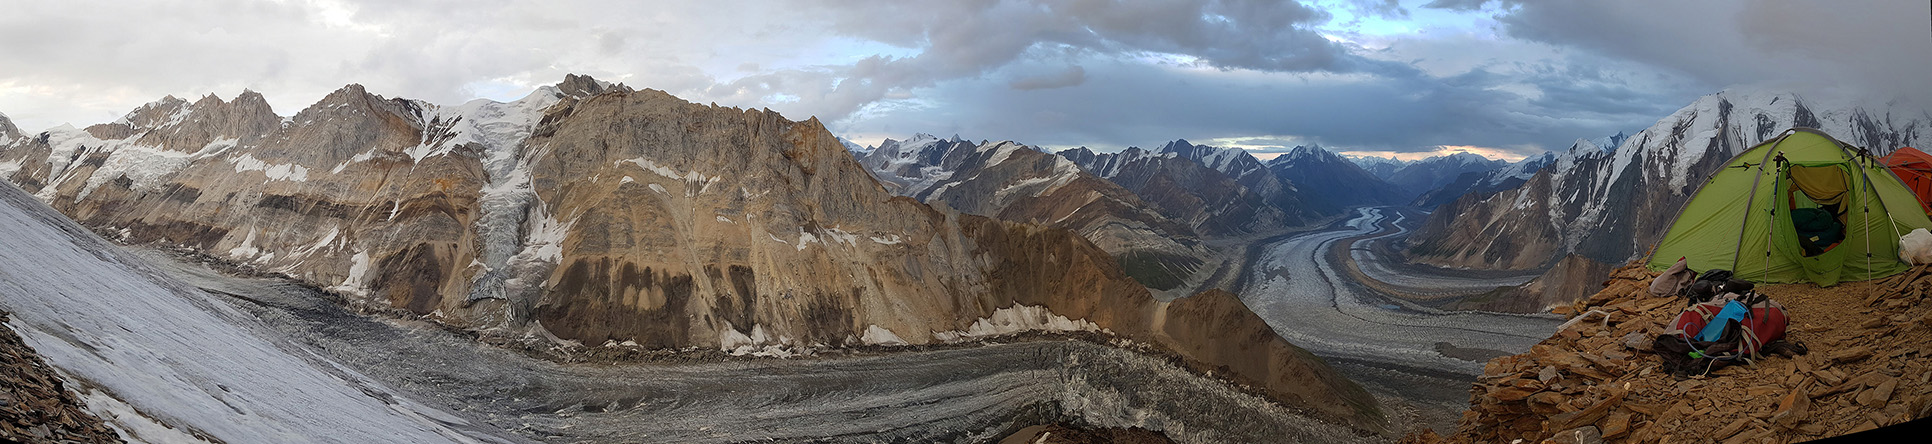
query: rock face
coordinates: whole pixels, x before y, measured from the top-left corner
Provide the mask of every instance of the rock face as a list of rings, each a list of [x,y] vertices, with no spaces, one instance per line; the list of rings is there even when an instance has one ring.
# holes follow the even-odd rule
[[[1486,194],[1467,194],[1433,212],[1423,227],[1411,237],[1410,259],[1443,267],[1522,270],[1550,267],[1572,254],[1606,269],[1642,255],[1661,238],[1681,207],[1719,166],[1736,154],[1791,127],[1816,127],[1841,140],[1883,153],[1900,146],[1925,145],[1932,119],[1924,110],[1891,110],[1854,107],[1815,108],[1795,95],[1728,91],[1703,97],[1608,151],[1592,141],[1580,141],[1517,188]],[[1545,288],[1579,288],[1553,276],[1544,276]],[[1601,281],[1600,277],[1589,277],[1584,282]]]
[[[1289,153],[1270,160],[1267,168],[1280,177],[1310,190],[1320,190],[1320,193],[1311,193],[1308,200],[1311,205],[1326,213],[1335,213],[1354,206],[1399,204],[1408,201],[1407,193],[1398,187],[1375,176],[1360,167],[1354,162],[1318,146],[1298,146]]]
[[[1757,442],[1767,439],[1801,441],[1840,435],[1932,416],[1932,387],[1925,378],[1932,361],[1919,352],[1932,344],[1932,309],[1921,302],[1932,293],[1932,277],[1924,265],[1889,279],[1822,288],[1801,283],[1756,288],[1785,306],[1792,323],[1786,340],[1808,345],[1811,353],[1794,357],[1768,356],[1752,365],[1734,365],[1682,381],[1663,370],[1648,346],[1684,308],[1683,299],[1650,297],[1647,287],[1655,275],[1637,263],[1612,271],[1607,289],[1558,310],[1563,313],[1608,313],[1608,320],[1593,314],[1521,354],[1491,360],[1471,390],[1470,407],[1454,432],[1443,438],[1430,432],[1408,436],[1404,442],[1535,442],[1576,436],[1578,432],[1596,432],[1603,442]]]
[[[476,101],[453,107],[377,96],[351,84],[285,120],[251,92],[227,102],[211,97],[192,103],[167,99],[137,110],[119,122],[78,129],[58,128],[0,146],[0,174],[77,221],[130,242],[179,244],[260,271],[280,273],[347,296],[352,305],[411,313],[485,334],[594,343],[631,341],[650,347],[786,348],[796,350],[875,344],[927,344],[1013,329],[1103,330],[1125,339],[1159,346],[1237,381],[1251,381],[1267,396],[1325,418],[1369,429],[1380,428],[1372,401],[1340,377],[1315,385],[1277,382],[1310,377],[1289,369],[1326,367],[1275,336],[1253,354],[1226,354],[1192,336],[1169,337],[1161,332],[1169,310],[1123,272],[1111,255],[1071,231],[942,210],[890,193],[816,120],[793,122],[773,112],[697,105],[655,90],[638,91],[574,75],[515,102]],[[1223,309],[1202,322],[1236,331],[1272,331],[1246,309],[1201,302]],[[1008,145],[998,150],[1041,166],[1062,161]],[[1056,212],[1008,203],[1002,213],[1035,216]],[[1232,186],[1222,204],[1246,195]],[[1067,185],[1058,191],[1106,193]],[[1232,180],[1202,166],[1197,173]]]
[[[1070,160],[1012,142],[976,144],[958,139],[943,140],[922,133],[904,142],[890,139],[858,159],[888,190],[929,203],[940,203],[962,212],[1073,230],[1118,259],[1134,279],[1150,287],[1163,290],[1174,288],[1200,267],[1207,252],[1200,246],[1193,229],[1156,212],[1136,195],[1104,179],[1088,174]]]
[[[1245,234],[1302,224],[1320,217],[1320,212],[1302,203],[1301,191],[1262,169],[1256,171],[1248,165],[1260,163],[1240,150],[1199,147],[1180,141],[1167,146],[1175,151],[1156,152],[1131,147],[1118,153],[1099,153],[1083,148],[1059,151],[1058,155],[1071,160],[1093,175],[1104,178],[1136,194],[1161,214],[1188,226],[1203,236],[1221,236]],[[1183,154],[1204,158],[1215,157],[1218,164],[1242,175],[1235,176]]]

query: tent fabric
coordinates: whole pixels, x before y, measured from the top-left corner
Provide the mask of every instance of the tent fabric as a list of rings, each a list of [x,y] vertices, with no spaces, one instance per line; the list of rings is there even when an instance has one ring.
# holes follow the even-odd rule
[[[1918,198],[1923,210],[1932,214],[1932,156],[1918,149],[1910,147],[1902,147],[1883,158],[1884,162],[1891,170]]]
[[[1881,278],[1905,271],[1910,266],[1898,260],[1899,237],[1915,228],[1932,228],[1919,199],[1883,164],[1815,129],[1795,128],[1735,156],[1710,177],[1682,209],[1646,265],[1653,270],[1664,270],[1682,256],[1693,270],[1730,269],[1739,279],[1769,283],[1811,282],[1825,287],[1843,281]],[[1810,238],[1800,238],[1794,211],[1817,199],[1814,195],[1841,203],[1842,240],[1833,245],[1814,245],[1811,252],[1804,247]]]
[[[1818,204],[1826,206],[1837,205],[1843,203],[1848,186],[1843,169],[1832,166],[1809,167],[1803,166],[1794,166],[1789,170],[1789,174],[1794,184],[1809,198]]]

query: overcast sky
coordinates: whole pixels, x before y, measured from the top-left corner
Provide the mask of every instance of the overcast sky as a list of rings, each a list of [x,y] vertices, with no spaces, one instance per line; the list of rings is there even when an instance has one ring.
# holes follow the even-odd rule
[[[1932,9],[1925,0],[1825,1],[1486,1],[1482,0],[1146,1],[1067,0],[714,2],[410,0],[0,1],[0,109],[26,131],[105,122],[164,95],[233,97],[245,88],[263,93],[279,114],[290,115],[344,84],[359,83],[378,94],[452,105],[477,98],[514,100],[571,72],[666,91],[695,102],[775,109],[796,120],[816,116],[841,135],[867,144],[920,132],[1057,147],[1088,146],[1108,151],[1178,139],[1271,152],[1310,142],[1348,152],[1418,153],[1462,149],[1508,158],[1568,147],[1572,140],[1640,130],[1700,96],[1738,85],[1786,89],[1802,94],[1871,97],[1932,93]]]

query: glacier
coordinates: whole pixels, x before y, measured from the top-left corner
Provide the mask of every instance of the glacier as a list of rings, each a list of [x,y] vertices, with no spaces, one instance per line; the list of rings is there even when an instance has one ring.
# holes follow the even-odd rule
[[[13,314],[9,325],[70,380],[96,413],[133,442],[224,442],[459,443],[516,442],[475,431],[466,420],[413,401],[338,364],[276,339],[257,321],[203,291],[167,277],[8,184],[0,187],[0,248],[0,308]]]

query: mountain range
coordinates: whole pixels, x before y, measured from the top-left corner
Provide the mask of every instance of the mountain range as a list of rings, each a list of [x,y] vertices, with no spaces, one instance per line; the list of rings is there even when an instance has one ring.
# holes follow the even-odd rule
[[[125,242],[181,246],[244,268],[279,275],[341,295],[354,307],[426,319],[486,336],[563,346],[625,343],[653,349],[711,348],[736,353],[806,353],[833,348],[956,342],[1021,331],[1097,331],[1171,353],[1188,366],[1229,379],[1317,417],[1371,429],[1380,427],[1375,400],[1324,364],[1281,338],[1231,294],[1213,291],[1165,302],[1127,274],[1110,251],[1187,252],[1189,234],[1249,232],[1313,218],[1284,184],[1259,176],[1231,176],[1176,153],[1085,156],[1098,167],[1015,144],[931,140],[873,151],[881,159],[918,159],[940,170],[893,170],[947,175],[943,181],[882,182],[816,120],[790,121],[774,112],[693,104],[664,93],[572,75],[512,103],[478,100],[454,107],[379,96],[349,84],[288,118],[277,116],[258,93],[187,101],[170,97],[136,109],[121,120],[80,129],[64,126],[29,136],[9,130],[0,151],[0,176],[78,222]],[[1259,188],[1186,186],[1199,182],[1234,184],[1245,177]],[[892,193],[910,191],[939,205]],[[1109,171],[1108,181],[1080,171]]]

